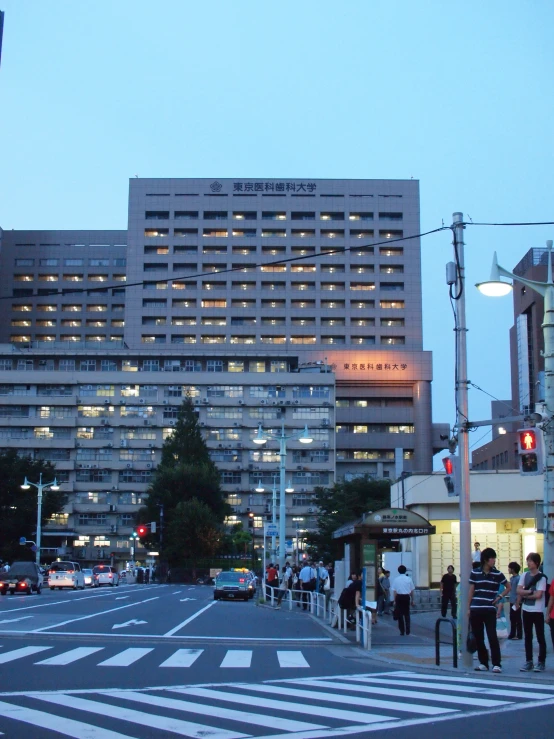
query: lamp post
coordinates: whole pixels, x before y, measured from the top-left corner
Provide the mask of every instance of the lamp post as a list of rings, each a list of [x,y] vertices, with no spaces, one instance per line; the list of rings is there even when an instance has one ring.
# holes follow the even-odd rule
[[[496,251],[494,254],[490,280],[476,285],[484,295],[495,297],[504,296],[511,292],[513,285],[500,279],[502,277],[517,281],[533,290],[544,298],[544,313],[543,322],[545,386],[543,414],[538,414],[541,421],[545,450],[545,459],[543,509],[544,552],[543,561],[544,570],[550,578],[554,572],[554,531],[549,530],[549,525],[551,510],[554,504],[554,286],[552,270],[552,240],[547,240],[547,282],[540,282],[520,277],[498,265]]]
[[[287,441],[292,440],[297,440],[303,444],[307,444],[312,443],[313,439],[309,435],[307,426],[301,431],[286,435],[283,420],[280,433],[275,435],[271,433],[264,437],[261,424],[259,425],[257,435],[253,438],[254,443],[261,445],[265,444],[270,439],[274,439],[279,441],[279,453],[280,457],[279,472],[279,492],[280,496],[279,505],[279,568],[281,572],[284,570],[286,555],[286,521],[285,488],[286,464]]]
[[[20,487],[24,490],[29,490],[31,486],[36,487],[38,492],[36,536],[36,565],[40,565],[41,534],[42,502],[43,490],[49,488],[55,491],[59,490],[59,486],[56,477],[53,482],[43,483],[42,480],[42,472],[40,474],[38,483],[29,482],[25,476],[24,482]]]
[[[300,564],[299,563],[299,541],[298,537],[299,533],[299,522],[303,522],[305,518],[301,517],[296,517],[292,519],[295,524],[296,530],[296,565]]]
[[[137,541],[139,537],[138,533],[135,530],[129,538],[131,542],[131,558],[133,570],[134,570],[135,564],[135,552]]]

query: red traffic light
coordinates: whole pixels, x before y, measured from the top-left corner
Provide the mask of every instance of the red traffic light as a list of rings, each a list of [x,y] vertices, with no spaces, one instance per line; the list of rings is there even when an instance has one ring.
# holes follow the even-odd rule
[[[453,473],[453,463],[451,458],[449,457],[445,457],[442,459],[445,471],[447,475],[452,475]]]
[[[519,431],[519,444],[520,450],[524,452],[533,451],[537,449],[537,438],[535,429],[525,429]]]
[[[137,533],[140,538],[145,537],[148,533],[148,529],[146,525],[139,525],[136,530]]]

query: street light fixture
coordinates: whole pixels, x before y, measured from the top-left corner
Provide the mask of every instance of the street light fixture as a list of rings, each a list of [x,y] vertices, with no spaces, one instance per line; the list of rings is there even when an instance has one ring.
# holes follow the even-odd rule
[[[302,431],[286,435],[283,420],[280,434],[268,433],[265,437],[260,423],[257,433],[253,440],[258,445],[262,445],[271,439],[278,440],[280,445],[279,452],[280,461],[279,468],[279,489],[280,493],[279,508],[279,569],[283,572],[286,558],[286,507],[285,502],[286,485],[285,481],[286,471],[287,440],[297,440],[303,444],[307,444],[312,443],[313,439],[310,435],[306,424]]]
[[[500,276],[519,282],[533,290],[544,298],[544,313],[543,322],[545,387],[542,429],[545,449],[545,460],[543,510],[544,554],[543,559],[544,571],[551,574],[554,570],[554,531],[549,531],[549,525],[551,509],[554,505],[554,426],[553,422],[554,412],[554,323],[552,317],[554,313],[554,286],[552,264],[552,240],[548,240],[546,244],[547,250],[547,282],[541,282],[527,279],[514,274],[500,266],[495,251],[490,280],[476,285],[480,292],[487,296],[503,296],[509,294],[513,287],[512,283],[500,281]]]
[[[24,490],[29,490],[31,486],[36,487],[38,495],[37,498],[37,515],[36,538],[36,562],[37,566],[40,566],[41,533],[42,503],[43,490],[49,488],[54,491],[60,490],[56,477],[53,482],[43,483],[42,480],[42,473],[40,473],[39,482],[35,483],[28,481],[25,476],[24,482],[20,487]]]

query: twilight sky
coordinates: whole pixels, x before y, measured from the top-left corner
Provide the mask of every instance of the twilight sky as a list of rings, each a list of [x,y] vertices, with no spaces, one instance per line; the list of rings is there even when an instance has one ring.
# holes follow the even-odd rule
[[[452,212],[461,210],[476,222],[554,221],[553,188],[554,75],[553,52],[554,5],[549,2],[505,0],[435,0],[259,1],[125,0],[92,2],[25,0],[0,0],[0,9],[6,11],[0,82],[0,226],[5,229],[126,229],[128,177],[301,178],[412,178],[421,180],[421,231],[452,223]],[[511,270],[530,247],[542,247],[554,234],[554,227],[471,227],[466,230],[467,301],[469,380],[499,399],[510,396],[508,330],[513,321],[511,298],[493,300],[481,296],[472,285],[488,277],[494,249],[502,265]],[[434,352],[434,420],[453,423],[453,323],[445,277],[445,264],[453,258],[449,231],[422,240],[424,348]],[[470,420],[490,418],[489,396],[470,389]],[[470,444],[478,447],[487,431],[482,429],[471,435]]]

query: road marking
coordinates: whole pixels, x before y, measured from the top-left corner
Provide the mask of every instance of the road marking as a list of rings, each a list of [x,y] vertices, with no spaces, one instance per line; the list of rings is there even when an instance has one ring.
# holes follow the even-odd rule
[[[116,597],[115,600],[117,600],[126,599],[130,597],[128,596],[118,596],[120,597]]]
[[[52,625],[32,630],[30,633],[39,633],[44,631],[62,626],[79,621],[85,620],[130,607],[140,605],[157,599],[160,597],[158,596],[144,600],[128,604],[115,608],[84,616],[71,619]]]
[[[38,665],[61,666],[70,664],[78,660],[104,649],[103,647],[80,647],[68,651],[56,656],[34,663]]]
[[[309,679],[301,684],[309,686],[344,691],[350,691],[380,695],[384,694],[383,688],[386,684],[386,696],[390,697],[409,698],[413,700],[421,699],[422,696],[420,691],[412,690],[400,690],[389,688],[389,681],[374,680],[379,686],[373,687],[357,685],[353,683],[329,682],[322,680],[313,680]],[[449,703],[467,706],[469,700],[465,697],[448,695],[432,694],[423,695],[426,700],[435,701],[441,703]],[[513,701],[490,700],[473,697],[471,699],[471,705],[490,708],[509,704]],[[413,686],[413,683],[404,682],[403,684],[407,687]],[[396,681],[390,681],[394,684],[400,684]],[[346,674],[343,679],[349,679]]]
[[[29,615],[27,616],[20,617],[13,619],[5,619],[0,621],[0,624],[5,623],[11,623],[20,621],[35,617],[33,615]]]
[[[171,732],[183,736],[199,738],[208,736],[212,739],[247,739],[249,735],[238,732],[230,731],[211,726],[200,724],[160,715],[154,715],[139,711],[118,707],[115,716],[120,720],[156,729],[160,733],[164,731]],[[105,704],[71,695],[36,695],[36,699],[77,710],[86,711],[103,716],[107,713]]]
[[[125,667],[130,665],[137,661],[147,654],[153,651],[153,648],[128,648],[120,653],[98,664],[99,667]]]
[[[169,631],[162,635],[166,637],[173,636],[177,632],[204,612],[213,606],[217,605],[217,601],[212,601],[206,606],[178,625]]]
[[[0,712],[2,716],[38,727],[43,728],[49,732],[56,732],[77,739],[85,738],[90,739],[131,739],[133,737],[89,724],[53,714],[35,710],[28,707],[22,707],[6,703],[0,703]]]
[[[195,598],[191,598],[187,597],[183,599],[180,599],[180,602],[194,601],[198,600]]]
[[[365,714],[360,712],[304,703],[283,702],[269,698],[253,696],[246,693],[229,693],[217,690],[201,688],[181,688],[170,690],[176,693],[195,696],[212,700],[224,701],[237,704],[242,707],[247,706],[249,710],[253,708],[272,709],[283,711],[289,713],[306,714],[313,716],[351,721],[367,724],[380,722],[393,721],[392,717],[375,714]],[[238,688],[251,689],[251,685],[242,684],[233,686]]]
[[[181,590],[177,591],[173,591],[175,592],[171,593],[172,595],[177,594],[179,594],[183,591]]]
[[[183,668],[190,667],[203,652],[205,650],[193,649],[179,649],[161,664],[160,667],[168,667]]]
[[[277,655],[280,667],[285,668],[306,668],[310,666],[304,657],[301,651],[277,651]]]
[[[328,727],[316,724],[259,714],[254,714],[250,711],[229,709],[220,706],[200,705],[196,703],[140,693],[141,692],[123,691],[119,692],[115,691],[109,695],[117,698],[134,701],[146,705],[199,714],[206,716],[221,718],[259,726],[268,726],[274,729],[290,732],[309,731],[317,729],[327,729]]]
[[[51,649],[53,647],[23,647],[0,655],[0,664],[4,664],[27,656]]]
[[[121,624],[115,624],[112,626],[112,630],[115,629],[123,628],[130,625],[139,625],[148,623],[147,621],[134,619]]]
[[[231,636],[217,636],[195,635],[177,636],[165,634],[136,634],[93,632],[57,631],[54,635],[60,635],[88,637],[119,638],[117,639],[132,637],[134,639],[159,639],[166,638],[169,640],[181,640],[185,637],[187,640],[202,641],[253,642],[261,644],[273,644],[280,643],[310,645],[327,644],[334,640],[329,637],[312,637],[301,638],[285,637],[281,638],[275,637],[253,637]],[[18,631],[14,633],[35,633],[35,631],[23,632]]]
[[[280,695],[296,697],[309,702],[317,700],[332,703],[352,705],[353,700],[351,696],[336,696],[329,692],[322,692],[296,689],[282,686],[258,685],[241,686],[260,693],[270,693],[274,696]],[[458,709],[453,709],[396,702],[377,699],[366,699],[356,696],[355,701],[356,706],[407,712],[431,716],[457,712]],[[329,688],[332,689],[332,683],[329,683]]]
[[[468,683],[472,686],[482,685],[487,687],[482,689],[484,693],[489,693],[494,683],[489,679],[466,678],[454,676],[450,677],[431,675],[422,675],[418,673],[406,672],[395,672],[392,677],[409,677],[411,682],[414,678],[422,678],[426,681],[436,681],[454,683]],[[507,681],[503,680],[496,684],[503,687],[523,688],[528,696],[529,686],[529,682]],[[534,685],[533,695],[544,686],[536,683]],[[470,693],[475,694],[476,689],[471,687]],[[543,694],[546,696],[550,697],[550,694]],[[476,690],[482,690],[478,686]],[[548,686],[543,689],[549,690]],[[451,684],[449,687],[455,687]],[[436,686],[428,686],[434,688]],[[463,692],[466,692],[464,688]]]
[[[222,668],[248,668],[251,666],[252,654],[252,650],[228,650],[220,666]]]

